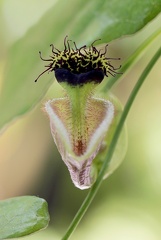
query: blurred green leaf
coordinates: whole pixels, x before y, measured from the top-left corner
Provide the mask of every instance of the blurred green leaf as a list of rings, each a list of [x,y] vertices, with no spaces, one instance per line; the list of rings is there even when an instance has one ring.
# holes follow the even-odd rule
[[[46,75],[41,78],[38,83],[34,83],[34,80],[43,69],[43,64],[40,60],[37,53],[41,49],[44,57],[50,54],[51,50],[49,46],[52,43],[59,48],[63,50],[63,40],[65,35],[69,35],[72,39],[76,41],[78,46],[91,43],[96,39],[101,38],[100,42],[108,42],[112,40],[128,34],[133,34],[143,27],[161,11],[161,0],[142,0],[144,1],[136,0],[135,1],[127,0],[122,1],[118,0],[109,1],[111,0],[88,0],[67,0],[57,1],[57,4],[47,12],[41,20],[29,30],[27,34],[13,45],[8,54],[8,60],[4,77],[4,82],[0,99],[0,111],[1,115],[0,120],[0,128],[4,127],[10,121],[32,109],[43,97],[51,84],[55,74]]]
[[[0,239],[14,238],[23,236],[28,235],[44,228],[47,227],[49,220],[49,216],[48,211],[47,204],[45,200],[37,197],[31,196],[24,196],[22,197],[17,197],[2,201],[0,201]]]
[[[124,73],[123,76],[124,77],[135,63],[142,55],[145,50],[147,50],[147,48],[152,42],[154,45],[154,40],[157,39],[158,36],[161,35],[161,28],[160,28],[156,31],[142,43],[141,44],[133,53],[123,64],[121,68],[121,72]],[[118,75],[116,75],[115,78],[113,78],[110,76],[107,82],[103,82],[105,83],[102,88],[102,91],[105,92],[109,91],[113,86],[116,82],[118,83],[118,81],[117,80],[121,78],[122,76]]]

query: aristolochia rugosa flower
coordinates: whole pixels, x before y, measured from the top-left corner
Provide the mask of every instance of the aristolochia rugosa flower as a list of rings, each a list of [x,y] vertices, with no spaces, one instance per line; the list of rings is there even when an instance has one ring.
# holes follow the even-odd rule
[[[40,76],[46,72],[55,72],[55,76],[58,82],[64,88],[64,96],[61,98],[49,100],[45,105],[45,110],[49,116],[52,135],[63,160],[69,170],[72,180],[76,187],[83,189],[89,188],[95,181],[99,172],[108,150],[111,140],[119,119],[120,115],[122,111],[120,103],[112,96],[108,94],[107,96],[102,98],[101,93],[99,97],[95,97],[94,90],[103,80],[105,76],[117,74],[117,69],[112,66],[111,61],[116,59],[106,57],[107,44],[105,47],[105,51],[103,53],[92,44],[88,49],[85,45],[79,49],[73,41],[73,48],[66,37],[64,40],[64,51],[57,50],[52,44],[52,54],[49,59],[43,59],[40,52],[41,60],[50,62],[45,66],[46,70],[41,73],[35,81],[37,81]],[[126,145],[126,135],[124,130],[120,137],[114,154],[108,166],[106,176],[108,176],[120,163],[125,153]]]

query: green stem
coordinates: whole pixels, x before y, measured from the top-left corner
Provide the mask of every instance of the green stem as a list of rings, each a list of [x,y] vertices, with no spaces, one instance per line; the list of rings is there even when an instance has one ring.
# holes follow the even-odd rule
[[[104,174],[106,170],[109,160],[111,159],[115,149],[117,142],[118,139],[124,124],[126,118],[137,94],[144,81],[156,62],[159,58],[161,55],[161,49],[160,47],[158,51],[157,51],[144,70],[135,86],[133,89],[127,102],[124,109],[112,140],[109,149],[108,153],[100,172],[96,181],[92,187],[84,201],[73,220],[62,240],[68,240],[71,235],[74,231],[82,218],[90,205],[98,190],[102,182]]]

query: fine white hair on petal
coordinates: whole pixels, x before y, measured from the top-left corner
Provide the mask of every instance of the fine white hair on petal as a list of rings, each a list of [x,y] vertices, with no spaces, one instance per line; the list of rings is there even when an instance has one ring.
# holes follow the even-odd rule
[[[49,100],[45,105],[45,109],[49,116],[50,122],[51,132],[55,142],[61,155],[64,162],[67,166],[71,176],[72,180],[76,187],[82,189],[86,189],[90,187],[94,181],[95,175],[91,175],[91,169],[93,160],[96,156],[101,146],[105,136],[107,133],[109,128],[112,123],[114,116],[114,105],[109,100],[105,100],[100,98],[91,98],[91,100],[100,102],[104,107],[104,116],[97,128],[95,128],[90,138],[86,149],[82,155],[78,156],[73,150],[72,141],[69,135],[70,135],[69,127],[64,124],[57,111],[54,104],[62,101],[66,102],[64,98],[59,98],[61,99],[57,99]]]
[[[96,130],[93,135],[91,140],[87,149],[87,152],[90,151],[90,150],[95,144],[97,140],[97,139],[101,138],[105,138],[104,137],[110,126],[112,122],[114,115],[114,106],[110,101],[106,100],[104,100],[104,103],[107,104],[107,109],[105,117],[103,121],[100,125]],[[97,97],[97,100],[101,100],[103,99],[98,99]]]

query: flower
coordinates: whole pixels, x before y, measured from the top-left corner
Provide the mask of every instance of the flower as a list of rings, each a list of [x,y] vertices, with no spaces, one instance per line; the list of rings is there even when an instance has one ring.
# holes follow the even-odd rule
[[[49,65],[44,66],[48,68],[41,73],[35,81],[37,81],[42,74],[54,71],[57,80],[65,90],[65,96],[61,98],[49,100],[45,105],[45,110],[49,116],[51,132],[58,149],[64,162],[68,168],[72,180],[76,187],[83,189],[89,188],[95,181],[103,161],[103,158],[108,149],[109,141],[113,133],[119,117],[121,113],[121,108],[117,101],[111,98],[107,99],[99,98],[94,96],[94,90],[97,85],[101,83],[105,75],[108,76],[110,73],[113,77],[117,73],[115,68],[110,64],[111,58],[106,58],[107,44],[103,53],[95,48],[92,44],[88,50],[86,46],[77,49],[75,42],[73,44],[75,49],[71,48],[66,36],[64,43],[64,51],[57,50],[52,44],[52,56],[48,59],[43,59],[40,52],[41,59],[45,61],[49,61]],[[110,171],[111,171],[117,166],[113,166]]]

